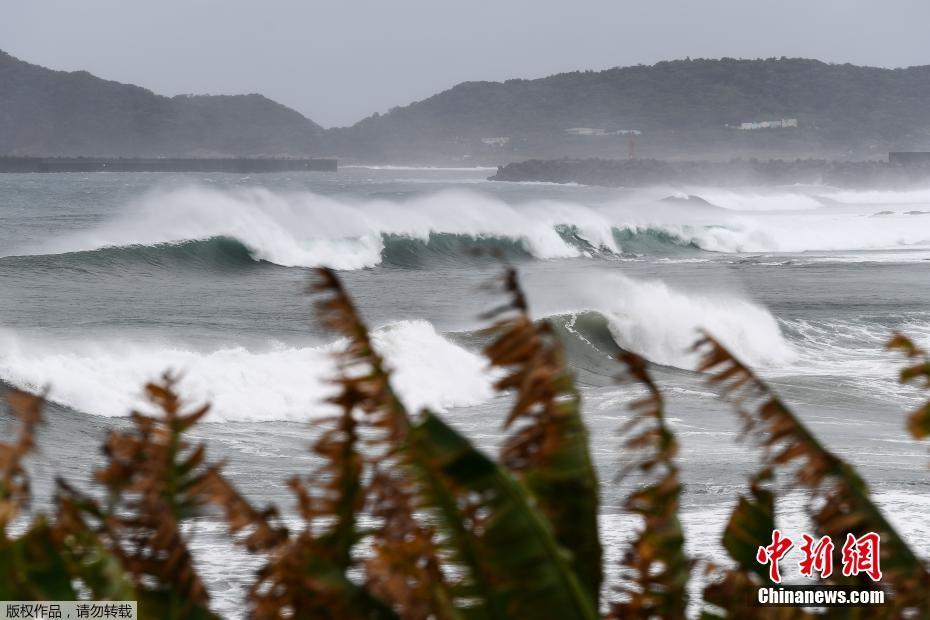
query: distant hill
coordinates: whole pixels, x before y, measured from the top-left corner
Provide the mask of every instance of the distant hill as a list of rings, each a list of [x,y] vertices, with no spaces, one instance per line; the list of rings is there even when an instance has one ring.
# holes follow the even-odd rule
[[[259,95],[162,97],[140,87],[102,80],[86,72],[60,72],[32,65],[0,52],[0,155],[187,156],[333,155],[356,160],[407,163],[501,164],[532,158],[627,158],[631,150],[636,157],[674,159],[726,159],[730,157],[879,159],[890,150],[930,150],[930,65],[892,70],[799,59],[670,61],[651,65],[559,74],[540,79],[463,83],[422,101],[371,116],[350,127],[325,130],[293,110]],[[797,126],[743,130],[742,123],[796,118]]]
[[[686,60],[598,71],[566,73],[540,79],[463,83],[427,99],[363,120],[354,126],[330,133],[342,152],[371,153],[390,159],[430,153],[505,161],[527,157],[608,155],[627,157],[630,135],[610,133],[619,130],[641,131],[634,147],[640,155],[669,157],[773,155],[852,157],[883,157],[889,150],[930,149],[930,65],[895,70],[847,65],[833,65],[814,60],[784,58],[763,60]],[[734,128],[743,122],[798,119],[798,128],[745,130]],[[565,130],[576,128],[603,130],[607,135],[574,135]]]
[[[143,88],[100,79],[84,71],[72,72],[56,71],[27,63],[0,51],[0,155],[187,156],[296,155],[312,154],[324,129],[295,111],[257,94],[230,96],[191,96],[163,97]]]

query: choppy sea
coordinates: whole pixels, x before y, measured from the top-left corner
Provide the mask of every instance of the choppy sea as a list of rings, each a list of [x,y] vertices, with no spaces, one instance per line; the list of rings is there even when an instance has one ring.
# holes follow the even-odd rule
[[[488,169],[348,167],[335,174],[0,174],[0,383],[49,390],[50,408],[31,467],[39,509],[46,505],[56,473],[82,485],[102,459],[97,446],[108,429],[126,426],[126,412],[140,405],[141,385],[169,369],[183,374],[182,391],[191,402],[211,401],[214,407],[194,435],[209,442],[212,457],[230,460],[226,472],[250,498],[294,510],[286,479],[311,467],[309,419],[323,414],[336,337],[315,325],[307,289],[312,266],[337,268],[374,331],[375,343],[395,369],[395,385],[410,408],[431,407],[493,452],[509,399],[494,394],[481,350],[479,314],[502,300],[486,287],[500,266],[473,248],[495,249],[520,269],[535,318],[551,320],[561,334],[580,384],[604,491],[602,528],[614,562],[637,523],[618,509],[626,488],[613,482],[623,456],[617,432],[636,389],[616,385],[617,366],[610,357],[623,347],[652,360],[682,446],[683,510],[691,553],[720,560],[720,531],[757,458],[752,448],[738,442],[738,420],[696,373],[690,347],[704,328],[767,378],[827,445],[860,468],[883,509],[916,548],[930,553],[928,448],[907,438],[904,413],[921,401],[919,391],[895,383],[900,361],[882,349],[894,329],[930,345],[930,190],[853,192],[825,186],[754,188],[661,187],[637,190],[487,181]],[[223,524],[206,518],[192,528],[193,544],[218,611],[237,617],[255,561],[222,539]],[[804,531],[803,498],[789,494],[777,517],[788,531]]]

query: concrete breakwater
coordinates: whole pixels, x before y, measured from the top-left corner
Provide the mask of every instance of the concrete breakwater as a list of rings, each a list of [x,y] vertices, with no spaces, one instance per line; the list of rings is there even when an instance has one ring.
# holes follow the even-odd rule
[[[290,159],[282,158],[126,158],[62,157],[43,158],[39,157],[0,157],[0,173],[32,172],[41,173],[72,172],[205,172],[260,173],[310,171],[337,172],[339,162],[333,158]]]

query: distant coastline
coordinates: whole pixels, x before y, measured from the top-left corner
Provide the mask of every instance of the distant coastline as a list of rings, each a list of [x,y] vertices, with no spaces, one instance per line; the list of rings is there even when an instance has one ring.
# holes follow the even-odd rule
[[[433,165],[497,165],[529,159],[580,158],[619,158],[631,153],[642,158],[667,159],[789,158],[872,159],[889,151],[930,151],[930,65],[897,70],[831,64],[809,59],[690,59],[595,71],[578,71],[541,78],[465,82],[416,102],[367,117],[348,127],[325,128],[294,110],[260,95],[159,95],[141,87],[104,80],[85,72],[56,71],[26,62],[0,51],[0,154],[46,157],[92,155],[111,157],[335,157],[358,164]]]
[[[605,159],[570,159],[540,160],[536,159],[512,163],[499,167],[497,173],[488,179],[494,181],[572,183],[613,187],[639,187],[659,185],[750,186],[765,186],[803,184],[827,185],[846,188],[900,188],[930,183],[930,161],[916,162],[904,164],[885,161],[837,161],[804,159],[792,160],[734,160],[723,162],[699,161],[673,161],[650,159],[609,160]]]
[[[336,172],[338,168],[338,160],[331,158],[293,159],[289,158],[111,158],[89,157],[0,157],[0,173],[110,172],[205,172],[262,173],[300,171],[313,171]]]

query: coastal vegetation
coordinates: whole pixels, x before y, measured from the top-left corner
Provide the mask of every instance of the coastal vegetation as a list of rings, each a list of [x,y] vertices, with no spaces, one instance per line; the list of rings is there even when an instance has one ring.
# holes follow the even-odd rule
[[[885,606],[820,610],[829,617],[926,617],[930,612],[930,572],[916,550],[907,544],[874,503],[863,477],[816,438],[770,387],[709,334],[695,344],[707,382],[734,408],[744,441],[758,447],[761,463],[720,534],[730,562],[713,565],[687,556],[679,509],[680,483],[677,438],[665,418],[663,396],[644,359],[628,351],[618,355],[618,377],[637,393],[621,426],[616,450],[628,465],[623,474],[636,484],[621,508],[641,519],[639,528],[621,555],[619,571],[607,571],[597,525],[602,484],[592,462],[580,397],[552,325],[532,320],[515,271],[507,269],[498,283],[504,302],[488,313],[486,358],[498,372],[496,390],[513,395],[511,407],[501,421],[508,433],[496,458],[484,452],[432,411],[409,411],[392,388],[392,373],[374,347],[360,312],[334,272],[321,268],[312,286],[319,322],[346,340],[337,357],[333,416],[312,419],[307,442],[321,464],[317,470],[297,472],[288,483],[295,497],[300,524],[286,523],[277,507],[257,507],[238,492],[202,444],[191,443],[189,431],[209,412],[209,406],[185,404],[170,373],[145,388],[153,412],[131,412],[131,428],[111,433],[103,447],[106,463],[95,475],[96,489],[80,489],[60,479],[53,514],[32,514],[26,458],[41,438],[43,396],[12,389],[6,395],[6,411],[19,428],[0,443],[0,600],[137,600],[142,618],[214,618],[209,594],[196,569],[185,526],[193,519],[211,514],[227,521],[230,538],[261,560],[246,599],[251,618],[562,619],[678,618],[699,613],[708,618],[799,618],[817,615],[817,610],[752,606],[757,588],[774,583],[755,553],[770,543],[779,501],[775,477],[808,494],[807,511],[818,536],[880,534],[882,582],[835,572],[822,583],[887,590]],[[907,359],[899,379],[930,388],[930,358],[900,333],[887,344]],[[930,402],[909,414],[905,426],[915,440],[930,436]],[[704,587],[690,599],[694,581]]]

